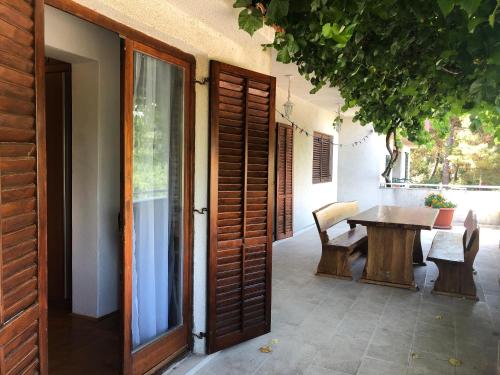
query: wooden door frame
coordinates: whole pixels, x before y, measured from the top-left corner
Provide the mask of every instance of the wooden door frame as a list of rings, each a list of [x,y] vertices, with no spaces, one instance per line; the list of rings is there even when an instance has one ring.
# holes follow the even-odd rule
[[[38,293],[39,315],[38,327],[39,329],[39,349],[40,373],[43,375],[48,375],[48,306],[47,251],[47,190],[46,188],[47,176],[46,142],[45,107],[45,65],[44,0],[34,0],[34,17],[35,23],[34,27],[35,65],[35,91],[36,113],[36,144],[37,166],[37,227],[38,231],[37,235],[38,239],[38,271],[39,289]]]
[[[46,375],[48,371],[47,360],[48,356],[47,333],[47,261],[46,238],[47,234],[46,225],[46,191],[45,187],[46,177],[45,139],[44,73],[45,67],[43,11],[44,4],[51,6],[64,12],[118,34],[123,39],[128,39],[144,45],[152,53],[154,51],[179,61],[189,67],[184,88],[187,100],[185,109],[186,115],[184,131],[184,200],[185,204],[183,221],[184,245],[184,262],[189,270],[184,280],[187,284],[187,293],[188,309],[183,315],[190,317],[184,322],[187,326],[188,342],[187,350],[192,350],[193,344],[193,337],[191,333],[193,325],[193,256],[194,220],[193,216],[194,200],[195,148],[195,83],[196,61],[194,55],[185,52],[84,6],[70,0],[36,0],[36,16],[43,21],[36,23],[36,38],[35,45],[44,47],[37,54],[37,129],[37,146],[39,171],[38,178],[39,212],[39,263],[44,266],[39,268],[39,275],[41,282],[39,303],[41,308],[40,341],[40,366],[42,375]],[[172,356],[152,368],[148,369],[148,373],[157,370],[168,365],[176,357]],[[132,318],[123,316],[125,302],[122,297],[120,308],[123,320],[123,328],[127,324],[126,320]],[[125,282],[121,279],[120,288],[121,296],[125,295]],[[125,366],[124,373],[129,374],[132,369]],[[123,107],[121,111],[122,122],[127,120],[123,117]],[[122,254],[121,266],[123,270],[124,259]],[[121,87],[121,97],[123,98],[123,81]],[[176,354],[176,356],[183,354],[184,350]],[[122,336],[122,342],[127,339]]]
[[[126,374],[140,374],[153,372],[163,367],[192,346],[192,337],[191,333],[192,321],[192,257],[193,213],[194,149],[193,140],[194,134],[192,103],[194,84],[194,70],[191,63],[133,40],[126,38],[124,56],[123,102],[122,114],[124,115],[122,141],[123,151],[121,155],[125,158],[122,162],[124,176],[131,176],[122,182],[124,202],[122,209],[124,226],[123,231],[125,237],[124,262],[124,271],[130,273],[130,277],[123,279],[123,314],[124,350],[123,354]],[[180,67],[184,70],[184,101],[185,105],[183,135],[184,142],[183,153],[183,182],[184,188],[183,201],[183,283],[185,287],[183,291],[183,324],[160,336],[136,351],[132,348],[131,313],[132,279],[132,246],[133,204],[132,200],[133,190],[132,172],[133,138],[133,121],[132,117],[134,76],[133,55],[135,51]],[[167,358],[162,359],[164,349],[170,349],[171,355]],[[176,349],[185,341],[188,346]],[[151,362],[157,365],[150,367]]]
[[[60,73],[64,74],[64,86],[63,93],[65,98],[64,103],[64,118],[63,129],[64,161],[63,169],[64,177],[64,195],[63,197],[64,203],[65,226],[64,230],[65,264],[67,275],[64,280],[67,288],[70,288],[67,292],[67,298],[64,298],[64,302],[70,305],[72,300],[72,207],[72,116],[72,68],[71,64],[55,59],[58,64],[47,64],[47,56],[45,56],[46,65],[45,66],[45,74],[56,73]]]

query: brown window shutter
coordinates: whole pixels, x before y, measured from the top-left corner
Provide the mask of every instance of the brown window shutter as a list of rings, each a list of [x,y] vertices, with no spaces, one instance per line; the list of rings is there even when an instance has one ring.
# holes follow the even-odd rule
[[[278,123],[277,126],[278,139],[277,148],[277,187],[276,208],[277,212],[276,219],[276,237],[278,240],[293,236],[293,128],[289,125]]]
[[[313,183],[320,183],[321,181],[321,165],[322,143],[322,136],[315,133],[313,137],[313,168],[312,175]]]
[[[274,78],[218,62],[211,61],[211,81],[210,106],[211,114],[210,205],[208,299],[208,352],[214,352],[270,331],[273,197],[275,82]]]
[[[317,132],[314,132],[313,137],[313,169],[312,173],[313,177],[313,183],[330,182],[332,181],[332,174],[333,136]]]
[[[0,1],[0,8],[0,201],[1,207],[0,218],[1,254],[0,258],[2,273],[0,288],[0,344],[1,348],[0,369],[1,374],[46,373],[46,310],[42,306],[46,305],[45,268],[38,270],[38,264],[45,266],[45,155],[43,84],[44,80],[43,31],[43,0],[28,1]]]
[[[332,155],[332,143],[331,145],[332,140],[331,136],[325,135],[322,138],[322,156],[321,154],[322,161],[322,165],[321,172],[322,170],[321,181],[324,182],[332,182],[332,167],[331,163]]]

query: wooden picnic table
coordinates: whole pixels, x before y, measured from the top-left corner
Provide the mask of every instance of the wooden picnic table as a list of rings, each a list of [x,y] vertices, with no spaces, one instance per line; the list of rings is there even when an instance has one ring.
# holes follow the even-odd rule
[[[376,206],[347,219],[348,223],[352,225],[359,224],[367,227],[368,241],[368,250],[367,259],[363,275],[360,281],[369,283],[392,286],[410,289],[418,289],[414,281],[413,262],[424,266],[420,235],[421,230],[431,230],[439,211],[438,209],[422,207]]]

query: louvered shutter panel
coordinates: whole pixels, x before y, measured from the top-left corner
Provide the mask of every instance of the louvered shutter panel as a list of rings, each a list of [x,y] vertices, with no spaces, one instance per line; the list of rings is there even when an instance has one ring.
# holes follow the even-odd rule
[[[217,62],[211,61],[211,141],[209,263],[209,279],[208,352],[214,352],[270,331],[272,235],[273,201],[275,78]]]
[[[313,169],[312,174],[313,178],[313,183],[330,182],[332,181],[332,154],[333,148],[332,144],[333,140],[333,137],[329,135],[320,133],[318,132],[314,132],[313,137]]]
[[[332,165],[331,167],[332,149],[331,144],[332,140],[330,136],[326,135],[323,135],[322,138],[321,161],[321,182],[332,182]]]
[[[277,156],[277,176],[276,229],[276,237],[278,240],[293,236],[293,128],[289,125],[278,123],[277,128],[278,137]]]
[[[0,374],[11,374],[46,373],[46,309],[44,249],[45,243],[45,228],[44,181],[45,177],[43,99],[43,1],[13,0],[0,0],[0,204],[1,234],[0,253],[1,273],[0,300]]]
[[[312,175],[313,183],[320,183],[321,181],[321,159],[322,141],[322,137],[315,134],[314,133],[313,140],[313,168]]]

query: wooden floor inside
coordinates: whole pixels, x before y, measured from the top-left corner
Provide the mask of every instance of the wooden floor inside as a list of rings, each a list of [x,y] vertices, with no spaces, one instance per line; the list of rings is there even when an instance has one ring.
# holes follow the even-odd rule
[[[101,320],[92,320],[72,315],[66,307],[49,307],[48,322],[49,350],[49,375],[70,375],[91,374],[96,375],[107,374],[119,374],[120,365],[120,338],[119,334],[120,322],[120,314],[116,313]]]

